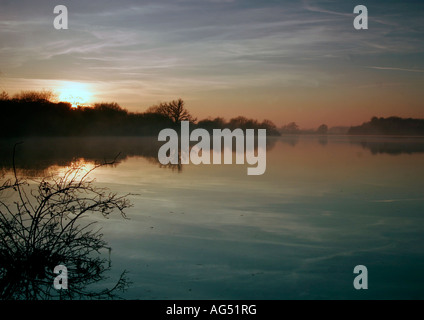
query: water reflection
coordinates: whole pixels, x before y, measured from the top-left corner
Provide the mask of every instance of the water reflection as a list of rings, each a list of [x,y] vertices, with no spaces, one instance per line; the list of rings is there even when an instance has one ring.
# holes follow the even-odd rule
[[[318,141],[320,145],[325,146],[328,144],[328,136],[326,135],[321,135],[323,136],[319,136]]]
[[[424,139],[421,137],[396,137],[392,138],[388,137],[355,137],[351,136],[353,137],[349,137],[350,142],[355,145],[360,145],[363,149],[370,150],[373,155],[381,154],[385,154],[398,155],[403,154],[424,153]]]
[[[103,147],[94,142],[74,139],[74,151],[58,150],[70,147],[67,138],[53,147],[42,147],[43,152],[37,152],[37,146],[29,146],[33,151],[25,153],[28,159],[44,159],[44,165],[72,161],[72,152],[76,153],[79,159],[98,161],[121,152],[123,161],[116,167],[106,167],[96,174],[97,182],[121,193],[133,192],[139,194],[134,198],[134,208],[128,212],[132,222],[121,219],[101,221],[102,229],[115,253],[114,264],[130,271],[132,284],[125,293],[125,299],[314,299],[422,298],[423,238],[423,166],[424,154],[419,151],[424,139],[333,136],[304,136],[276,137],[268,140],[267,169],[264,175],[251,177],[234,165],[220,166],[185,165],[182,175],[161,169],[156,161],[158,144],[151,153],[151,162],[144,160],[140,149],[148,150],[156,141],[146,139],[146,146],[141,146],[138,138],[104,139]],[[358,264],[366,265],[372,272],[372,289],[365,293],[352,289],[353,267]],[[389,152],[394,144],[403,154],[395,157]],[[55,154],[55,159],[48,159],[48,155],[46,149]],[[385,152],[372,153],[375,147]],[[408,141],[418,144],[413,149]]]
[[[299,135],[284,135],[280,137],[282,138],[274,138],[270,141],[276,141],[277,139],[281,141],[282,143],[287,144],[294,147],[299,143],[300,137]],[[268,141],[267,142],[268,144]]]
[[[43,176],[47,174],[46,170],[53,166],[62,167],[69,167],[82,160],[86,163],[98,163],[102,162],[106,159],[113,159],[119,154],[119,161],[123,161],[129,157],[136,156],[142,156],[154,162],[157,157],[157,151],[160,145],[154,139],[148,138],[117,137],[97,138],[55,138],[47,137],[45,138],[26,138],[20,146],[16,156],[16,164],[18,169],[22,170],[25,175],[34,176],[38,175]],[[0,167],[4,170],[9,170],[12,168],[11,157],[15,140],[0,140]]]
[[[73,137],[54,138],[50,137],[26,138],[20,146],[16,156],[16,163],[20,173],[26,176],[45,176],[49,174],[49,170],[53,167],[71,167],[77,163],[82,164],[94,164],[103,162],[106,159],[112,159],[118,156],[115,166],[131,157],[143,157],[149,162],[157,165],[162,168],[167,168],[180,173],[183,169],[183,165],[179,164],[173,164],[163,165],[158,162],[158,150],[164,143],[157,141],[157,137],[91,137],[89,138]],[[0,141],[0,167],[4,174],[12,168],[11,158],[13,147],[16,142],[15,140],[4,139]],[[267,151],[273,149],[277,140],[274,138],[267,138]],[[294,139],[290,138],[288,144],[295,145]],[[233,151],[235,151],[235,145],[233,142]]]
[[[21,299],[29,300],[44,299],[91,299],[117,298],[117,293],[126,289],[129,283],[124,271],[113,287],[104,289],[95,289],[99,282],[106,279],[106,273],[111,269],[110,258],[111,249],[103,239],[99,230],[94,229],[94,222],[88,222],[80,219],[89,214],[99,213],[106,218],[115,210],[124,215],[124,210],[131,205],[125,196],[120,196],[105,189],[96,187],[89,177],[92,170],[85,170],[81,167],[74,167],[59,177],[45,178],[39,181],[37,185],[29,184],[23,180],[19,180],[17,175],[4,181],[0,187],[0,298],[8,300]],[[69,287],[57,291],[52,284],[58,275],[54,273],[55,266],[63,265],[67,268]],[[100,253],[109,250],[109,263]]]

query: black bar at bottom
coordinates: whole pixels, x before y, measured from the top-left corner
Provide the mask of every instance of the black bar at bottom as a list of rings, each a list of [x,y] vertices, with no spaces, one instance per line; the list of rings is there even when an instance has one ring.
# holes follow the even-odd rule
[[[44,315],[69,316],[74,317],[78,320],[82,317],[106,315],[111,315],[134,318],[139,319],[280,319],[303,316],[310,314],[311,316],[325,315],[325,317],[338,315],[340,311],[346,312],[353,317],[363,315],[364,309],[368,310],[373,309],[380,311],[392,311],[398,308],[405,308],[405,304],[393,305],[393,302],[383,301],[317,301],[241,300],[164,300],[158,301],[154,300],[92,301],[0,301],[0,308],[2,312],[10,311],[14,314],[26,313],[33,317],[37,314]],[[418,307],[417,303],[408,302],[408,311],[413,307]],[[124,320],[119,318],[115,320]]]

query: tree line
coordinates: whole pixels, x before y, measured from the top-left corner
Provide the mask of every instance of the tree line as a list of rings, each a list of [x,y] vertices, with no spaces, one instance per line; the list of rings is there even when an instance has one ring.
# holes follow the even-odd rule
[[[424,119],[405,118],[395,117],[390,117],[386,118],[382,117],[372,117],[370,121],[364,123],[358,126],[354,126],[349,129],[348,134],[355,135],[402,135],[413,136],[415,135],[420,136],[424,136]]]
[[[221,117],[211,118],[198,120],[190,113],[182,99],[165,102],[150,107],[144,112],[130,112],[115,102],[105,102],[97,103],[90,107],[80,107],[74,108],[69,102],[54,102],[54,94],[50,91],[42,91],[23,91],[11,97],[5,92],[0,93],[0,110],[2,122],[2,137],[32,136],[157,136],[160,131],[165,128],[178,128],[181,121],[191,121],[191,129],[203,128],[211,132],[215,129],[266,129],[269,136],[308,134],[317,134],[321,135],[334,134],[365,135],[424,135],[424,119],[420,119],[393,117],[383,118],[374,117],[369,121],[358,126],[346,127],[334,127],[330,128],[325,124],[320,125],[317,129],[303,130],[293,121],[278,128],[271,120],[260,121],[241,116],[227,120]]]
[[[261,122],[241,116],[226,121],[222,118],[198,120],[187,109],[183,100],[179,99],[168,102],[164,102],[149,108],[144,112],[130,112],[115,102],[105,102],[97,103],[90,107],[80,107],[74,108],[69,102],[55,102],[51,101],[54,95],[49,91],[23,91],[11,98],[6,92],[0,93],[0,110],[2,117],[2,137],[36,136],[157,136],[161,129],[176,127],[183,121],[189,121],[193,124],[192,128],[198,127],[210,130],[217,128],[266,129],[268,135],[276,135],[280,134],[275,124],[268,120]]]

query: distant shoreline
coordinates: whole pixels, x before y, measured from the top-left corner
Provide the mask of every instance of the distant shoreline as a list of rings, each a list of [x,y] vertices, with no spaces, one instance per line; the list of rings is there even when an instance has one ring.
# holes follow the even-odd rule
[[[69,102],[53,102],[45,98],[45,92],[26,91],[11,100],[5,92],[0,100],[0,111],[2,115],[2,130],[1,137],[21,138],[34,136],[43,137],[70,137],[147,136],[157,136],[162,129],[171,128],[178,130],[181,121],[189,121],[192,130],[199,128],[205,129],[212,135],[214,129],[228,129],[232,130],[240,129],[244,131],[248,129],[265,129],[268,136],[313,135],[324,136],[331,135],[366,136],[397,136],[420,137],[424,136],[424,119],[402,118],[395,116],[384,118],[372,117],[370,121],[365,122],[357,126],[334,126],[329,128],[326,124],[322,124],[316,129],[302,129],[293,121],[279,128],[270,120],[261,121],[240,116],[227,120],[221,117],[210,118],[198,120],[192,116],[185,106],[184,101],[180,99],[150,107],[145,112],[131,113],[114,102],[110,103],[98,103],[91,107],[74,108]]]

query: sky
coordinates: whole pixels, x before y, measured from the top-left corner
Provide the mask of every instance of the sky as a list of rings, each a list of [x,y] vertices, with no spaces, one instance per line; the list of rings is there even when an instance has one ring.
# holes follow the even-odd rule
[[[177,0],[170,1],[101,0],[0,0],[0,89],[13,94],[22,90],[52,89],[63,99],[77,94],[82,103],[114,101],[130,111],[144,111],[150,106],[161,102],[182,98],[193,115],[200,119],[221,116],[228,119],[240,115],[259,119],[269,119],[279,126],[295,121],[301,128],[315,128],[324,123],[330,126],[343,125],[358,125],[374,116],[424,117],[424,1],[305,0],[301,1],[267,0]],[[354,7],[359,4],[367,6],[369,18],[367,30],[357,30],[353,27]],[[56,30],[52,24],[56,16],[53,12],[55,5],[65,5],[68,9],[68,30]]]

